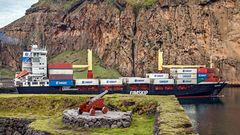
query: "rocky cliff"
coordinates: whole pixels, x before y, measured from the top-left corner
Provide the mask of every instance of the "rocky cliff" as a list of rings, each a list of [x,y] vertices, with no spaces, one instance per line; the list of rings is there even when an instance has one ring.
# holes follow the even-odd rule
[[[6,33],[7,35],[21,40],[21,45],[10,46],[2,46],[0,54],[3,64],[15,68],[19,67],[19,62],[20,52],[25,48],[29,48],[30,43],[35,42],[42,45],[46,45],[49,51],[49,57],[67,50],[76,50],[90,48],[101,58],[107,67],[113,67],[120,71],[123,75],[142,76],[147,72],[157,71],[157,50],[161,48],[164,52],[164,64],[207,64],[211,55],[216,67],[223,78],[232,82],[240,82],[240,20],[240,2],[236,0],[141,0],[137,1],[133,0],[46,0],[41,0],[26,11],[26,15],[0,30]]]

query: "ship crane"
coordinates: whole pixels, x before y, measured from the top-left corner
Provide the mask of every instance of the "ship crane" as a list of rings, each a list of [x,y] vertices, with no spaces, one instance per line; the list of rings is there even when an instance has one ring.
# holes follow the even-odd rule
[[[87,68],[88,69],[87,78],[89,79],[93,78],[92,65],[92,50],[90,49],[88,49],[88,64],[86,65],[73,65],[73,68],[76,69],[83,68]]]
[[[164,69],[162,68],[203,68],[207,66],[205,65],[163,65],[163,52],[160,50],[158,50],[158,70],[161,71]]]

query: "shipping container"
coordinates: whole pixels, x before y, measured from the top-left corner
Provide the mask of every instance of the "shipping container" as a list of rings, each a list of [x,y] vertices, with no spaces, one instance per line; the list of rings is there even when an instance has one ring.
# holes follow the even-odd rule
[[[128,78],[128,79],[127,83],[130,84],[150,84],[150,78]]]
[[[73,75],[71,74],[53,74],[49,75],[49,80],[73,80]]]
[[[68,64],[64,63],[65,64],[48,64],[48,68],[51,69],[72,69],[72,64]]]
[[[207,78],[209,76],[206,74],[198,74],[198,76],[197,74],[198,78]]]
[[[197,74],[177,74],[177,78],[182,79],[186,78],[193,79],[197,78]]]
[[[121,79],[123,83],[127,83],[128,79],[131,78],[142,78],[140,77],[119,77],[119,79]]]
[[[158,85],[165,85],[174,84],[174,79],[154,79],[153,84]]]
[[[170,74],[176,74],[177,73],[177,69],[170,69]]]
[[[197,84],[197,79],[177,79],[176,82],[178,84]]]
[[[146,78],[155,79],[165,79],[169,78],[169,74],[163,73],[149,73],[151,74],[146,74]]]
[[[122,85],[123,83],[122,79],[100,79],[100,84],[103,85]]]
[[[50,80],[49,82],[49,86],[73,86],[74,84],[73,80]]]
[[[199,83],[207,80],[207,78],[197,78],[197,83]]]
[[[68,74],[73,74],[73,70],[71,69],[49,69],[49,73],[50,75],[55,74],[61,74],[59,75],[65,74],[63,75],[67,74],[70,75]]]
[[[177,69],[177,73],[179,74],[186,73],[191,73],[192,74],[197,73],[197,69]]]
[[[129,79],[138,79],[142,77],[119,77],[119,79],[120,79],[124,82],[122,83],[127,83]]]
[[[78,86],[90,86],[91,84],[91,86],[95,85],[99,85],[99,80],[97,79],[76,79],[75,81],[75,85]]]
[[[198,68],[197,71],[197,73],[204,74],[206,74],[208,72],[208,68]]]

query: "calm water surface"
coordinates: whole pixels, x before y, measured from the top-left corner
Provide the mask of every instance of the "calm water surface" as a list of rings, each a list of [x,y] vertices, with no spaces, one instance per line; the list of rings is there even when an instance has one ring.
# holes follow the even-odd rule
[[[181,99],[180,102],[183,106],[186,112],[190,118],[192,122],[194,127],[198,132],[201,135],[240,135],[240,88],[226,88],[221,92],[225,96],[221,98],[205,99]]]

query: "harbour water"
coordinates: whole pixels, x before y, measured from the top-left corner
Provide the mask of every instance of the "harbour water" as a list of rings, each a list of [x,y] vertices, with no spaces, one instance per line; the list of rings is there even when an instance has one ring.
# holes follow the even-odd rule
[[[180,103],[184,106],[185,111],[190,118],[194,128],[195,128],[200,135],[240,135],[240,88],[226,88],[220,93],[225,96],[223,97],[219,98],[215,98],[193,99],[179,99]]]

